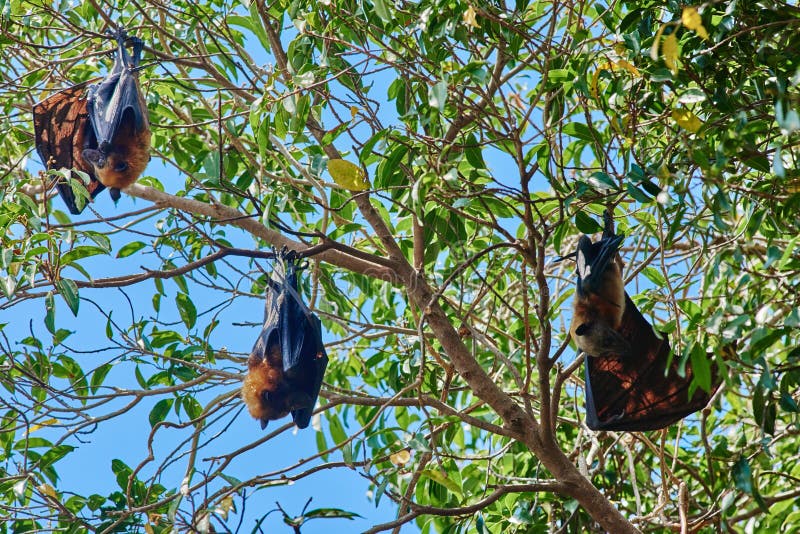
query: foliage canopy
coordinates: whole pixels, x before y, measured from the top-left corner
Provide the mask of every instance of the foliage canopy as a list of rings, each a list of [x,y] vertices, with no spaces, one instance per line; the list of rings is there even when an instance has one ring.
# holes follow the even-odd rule
[[[5,531],[109,531],[236,530],[230,511],[248,499],[273,501],[273,487],[335,469],[354,469],[371,483],[371,499],[397,502],[397,520],[364,528],[387,531],[414,520],[423,532],[736,531],[792,531],[800,528],[798,434],[800,235],[800,9],[785,2],[710,2],[692,8],[673,1],[471,3],[463,0],[252,1],[233,7],[215,0],[49,3],[0,0],[0,177],[2,181],[0,286],[3,290],[0,417],[0,511]],[[708,409],[661,433],[593,433],[584,426],[581,363],[567,337],[572,267],[551,260],[573,248],[576,234],[598,232],[597,216],[608,206],[625,238],[627,292],[671,340],[675,358],[693,362],[699,388],[710,385],[709,354],[720,364],[725,383]],[[103,33],[119,21],[147,42],[141,79],[154,128],[153,159],[146,174],[117,208],[103,196],[81,216],[69,219],[60,200],[47,198],[32,141],[31,105],[56,89],[104,75],[111,46]],[[331,358],[316,425],[299,437],[316,441],[319,454],[265,472],[258,462],[236,463],[265,451],[292,427],[275,423],[263,437],[243,410],[237,392],[249,348],[257,336],[264,279],[258,258],[275,246],[301,248],[320,243],[328,247],[314,258],[303,291],[324,322]],[[130,413],[148,420],[136,462],[108,459],[119,488],[85,495],[63,485],[58,470],[94,436],[111,432]],[[342,510],[316,508],[299,519],[353,516]],[[737,354],[722,360],[719,348],[734,342]],[[184,474],[183,484],[165,475],[172,469]],[[240,444],[221,440],[236,428]]]

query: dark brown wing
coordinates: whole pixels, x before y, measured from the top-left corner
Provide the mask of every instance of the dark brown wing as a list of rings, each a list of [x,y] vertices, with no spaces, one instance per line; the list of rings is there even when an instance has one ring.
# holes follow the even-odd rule
[[[92,166],[83,160],[81,154],[86,145],[92,145],[94,134],[89,123],[86,95],[86,84],[81,84],[56,93],[33,106],[33,117],[36,147],[46,169],[76,169],[87,173],[92,179],[86,187],[93,199],[105,188],[96,178]],[[78,214],[83,210],[78,208],[74,194],[69,184],[60,180],[57,184],[58,191],[72,214]]]
[[[642,315],[626,293],[625,298],[626,306],[619,331],[632,347],[632,353],[628,358],[614,357],[598,358],[586,357],[586,382],[587,426],[594,430],[640,431],[661,429],[706,406],[711,396],[719,385],[718,374],[714,366],[712,392],[706,392],[698,388],[690,399],[687,393],[693,377],[691,367],[687,362],[684,377],[678,374],[679,363],[675,357],[665,373],[670,353],[670,345],[666,339],[659,338],[650,324]]]

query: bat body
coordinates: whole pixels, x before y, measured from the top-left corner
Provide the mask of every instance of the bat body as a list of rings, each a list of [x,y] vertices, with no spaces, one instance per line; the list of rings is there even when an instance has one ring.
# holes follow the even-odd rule
[[[294,252],[285,250],[279,252],[275,269],[268,281],[264,325],[248,359],[248,372],[243,381],[242,398],[252,416],[260,421],[263,429],[272,420],[280,419],[290,413],[298,428],[304,428],[308,426],[321,386],[328,359],[321,336],[321,324],[317,316],[305,306],[297,289],[297,274],[303,267],[299,266]]]
[[[145,102],[138,85],[137,71],[143,46],[142,40],[128,37],[123,29],[118,29],[116,35],[118,46],[113,69],[101,82],[92,85],[80,84],[59,92],[34,105],[33,112],[36,148],[47,169],[76,169],[89,175],[90,180],[86,187],[92,199],[108,186],[115,201],[119,198],[119,189],[129,186],[140,176],[149,161],[149,151],[151,135]],[[57,183],[58,190],[72,214],[79,214],[82,210],[69,183],[62,180]],[[129,54],[125,45],[130,40],[133,45],[133,55]]]
[[[259,337],[256,346],[248,359],[248,373],[245,378],[242,389],[242,397],[252,417],[259,420],[264,428],[269,420],[276,420],[284,417],[292,411],[301,409],[308,406],[313,406],[314,402],[306,392],[291,387],[285,379],[281,349],[277,342],[265,347],[263,337]]]
[[[149,161],[149,151],[151,136],[146,105],[139,87],[137,69],[143,48],[143,41],[132,37],[133,55],[129,54],[125,44],[128,38],[124,30],[118,29],[116,36],[118,48],[113,69],[103,81],[88,88],[87,109],[97,146],[84,149],[82,155],[94,168],[97,179],[107,187],[122,189],[130,185],[141,175]]]
[[[577,286],[573,308],[572,335],[581,350],[591,357],[585,358],[586,424],[592,430],[640,431],[661,429],[706,406],[720,382],[716,367],[712,365],[712,386],[709,392],[698,388],[690,396],[693,374],[689,361],[682,370],[680,359],[671,357],[669,341],[654,330],[625,292],[620,266],[616,260],[622,237],[614,235],[612,215],[607,211],[605,215],[605,229],[601,240],[593,244],[587,236],[581,236],[575,254],[577,269]]]
[[[670,356],[670,344],[666,338],[658,334],[626,294],[626,306],[619,332],[630,344],[633,349],[629,357],[613,356],[606,358],[588,358],[585,362],[586,400],[586,424],[592,430],[646,431],[664,428],[705,407],[720,383],[716,365],[712,365],[712,383],[709,392],[698,388],[690,395],[693,373],[691,362],[685,362],[685,368],[681,369],[680,358]]]
[[[590,356],[605,357],[612,354],[627,355],[630,351],[630,345],[617,331],[621,323],[626,304],[623,279],[619,265],[614,260],[623,236],[605,237],[594,244],[587,236],[581,236],[575,253],[577,266],[577,280],[576,295],[573,305],[573,314],[570,332],[580,349]]]

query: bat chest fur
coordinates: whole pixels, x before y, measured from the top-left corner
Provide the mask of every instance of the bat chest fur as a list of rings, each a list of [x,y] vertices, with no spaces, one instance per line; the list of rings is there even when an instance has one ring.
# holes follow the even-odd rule
[[[624,310],[624,306],[620,306],[603,294],[597,295],[592,294],[588,296],[585,300],[575,300],[573,323],[603,323],[614,329],[619,328]]]
[[[101,167],[94,165],[96,176],[105,186],[122,189],[134,183],[145,169],[149,161],[150,131],[146,130],[137,135],[132,135],[131,128],[123,128],[115,137],[110,147],[106,149],[106,163]]]

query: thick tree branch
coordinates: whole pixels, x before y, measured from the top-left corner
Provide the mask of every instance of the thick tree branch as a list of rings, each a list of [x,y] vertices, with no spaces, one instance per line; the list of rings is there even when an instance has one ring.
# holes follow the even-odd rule
[[[209,217],[217,224],[235,226],[240,228],[276,247],[286,247],[299,252],[307,250],[309,246],[301,242],[295,241],[274,230],[269,229],[252,217],[229,207],[217,204],[210,204],[183,197],[175,196],[141,184],[133,184],[124,191],[132,196],[153,202],[162,207],[170,207],[200,216]],[[387,267],[345,254],[336,250],[327,250],[318,254],[315,258],[354,272],[390,282],[397,282],[397,276]]]

